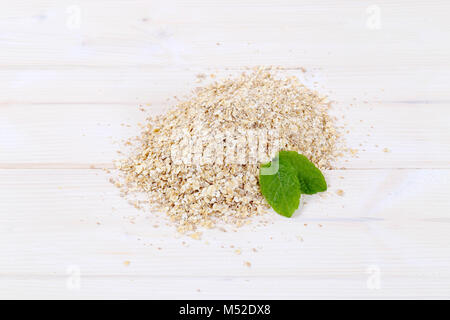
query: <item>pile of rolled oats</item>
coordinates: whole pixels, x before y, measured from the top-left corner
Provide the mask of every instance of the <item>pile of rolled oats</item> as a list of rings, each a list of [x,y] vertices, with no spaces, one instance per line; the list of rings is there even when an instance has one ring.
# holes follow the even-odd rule
[[[340,153],[339,138],[333,118],[328,114],[329,104],[326,98],[306,87],[295,76],[281,77],[275,68],[256,68],[235,78],[227,79],[196,89],[190,98],[180,103],[168,113],[148,119],[134,152],[127,158],[116,163],[122,175],[120,182],[115,181],[124,193],[142,192],[148,195],[148,202],[152,208],[167,212],[171,220],[175,222],[180,232],[195,230],[198,226],[211,227],[220,222],[241,225],[248,222],[250,217],[264,213],[269,206],[260,193],[258,182],[259,165],[271,160],[279,149],[294,150],[306,156],[321,169],[330,168],[333,161]]]

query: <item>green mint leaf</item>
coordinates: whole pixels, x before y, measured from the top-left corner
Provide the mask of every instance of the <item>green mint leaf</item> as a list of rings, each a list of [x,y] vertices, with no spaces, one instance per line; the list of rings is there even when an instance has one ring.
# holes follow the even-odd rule
[[[291,217],[292,215],[298,207],[301,194],[300,191],[300,184],[294,169],[289,163],[286,164],[280,161],[278,169],[274,174],[269,175],[261,174],[261,172],[266,168],[270,168],[272,162],[262,166],[260,170],[260,186],[261,192],[275,211],[280,214],[287,217]]]
[[[294,151],[280,151],[274,159],[270,162],[261,166],[259,179],[261,192],[268,202],[277,213],[290,218],[298,207],[301,194],[312,194],[327,190],[327,184],[320,170],[304,156]]]
[[[311,162],[304,156],[294,151],[280,151],[279,155],[280,159],[284,159],[284,161],[289,161],[292,167],[296,168],[297,176],[299,180],[300,184],[300,190],[302,194],[307,194],[309,195],[328,190],[327,189],[327,185],[324,177],[320,170]]]

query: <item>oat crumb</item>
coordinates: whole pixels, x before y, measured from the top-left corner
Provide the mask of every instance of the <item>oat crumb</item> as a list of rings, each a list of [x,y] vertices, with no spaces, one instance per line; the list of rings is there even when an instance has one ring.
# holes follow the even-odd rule
[[[202,233],[200,232],[197,232],[190,234],[190,237],[195,240],[200,240],[201,238]]]

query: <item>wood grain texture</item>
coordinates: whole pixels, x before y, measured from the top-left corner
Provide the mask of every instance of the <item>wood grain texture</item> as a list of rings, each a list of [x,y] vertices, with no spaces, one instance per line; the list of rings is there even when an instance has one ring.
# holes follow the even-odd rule
[[[348,65],[358,66],[362,70],[383,71],[392,73],[393,65],[398,70],[419,72],[416,63],[439,70],[448,70],[447,58],[450,46],[445,40],[449,30],[447,15],[450,5],[447,1],[411,1],[407,4],[385,0],[377,1],[381,16],[380,32],[366,27],[369,15],[367,8],[374,3],[367,1],[340,1],[338,5],[333,1],[249,1],[181,1],[110,1],[106,0],[96,1],[83,0],[76,3],[76,10],[69,10],[74,4],[68,1],[39,1],[31,7],[25,0],[18,0],[5,6],[0,15],[1,21],[3,55],[2,64],[10,66],[58,65],[99,66],[138,66],[231,67],[270,63],[298,67],[298,63],[323,68],[334,67],[344,71]]]
[[[0,15],[1,44],[0,103],[87,102],[116,103],[159,102],[179,92],[196,72],[229,68],[233,69],[256,65],[280,65],[290,68],[304,67],[315,72],[316,80],[324,87],[334,92],[338,101],[349,101],[364,94],[371,100],[379,98],[385,101],[423,101],[441,103],[450,101],[448,86],[450,70],[448,63],[450,45],[446,39],[450,29],[447,18],[450,5],[447,1],[434,1],[433,5],[419,1],[409,1],[407,5],[389,1],[377,1],[381,20],[380,31],[367,28],[369,2],[340,1],[338,6],[332,1],[261,1],[137,1],[78,1],[75,7],[71,2],[57,1],[35,1],[32,7],[21,0],[4,6]]]
[[[52,67],[15,67],[11,70],[7,68],[0,70],[0,105],[17,104],[54,104],[61,103],[70,104],[74,103],[83,104],[163,104],[169,98],[187,93],[199,84],[195,82],[195,75],[202,73],[208,75],[212,73],[220,75],[234,74],[245,69],[228,70],[216,68],[150,67]],[[366,70],[356,71],[354,65],[345,64],[345,70],[329,70],[309,69],[312,74],[308,77],[303,76],[301,70],[293,69],[295,73],[305,79],[307,84],[316,85],[320,91],[331,96],[334,100],[349,104],[362,101],[390,103],[416,103],[450,105],[450,96],[447,84],[450,79],[447,75],[450,71],[435,68],[429,69],[425,67],[423,72],[408,66],[409,71],[380,71],[377,67],[372,73]],[[395,65],[389,64],[390,68],[395,68]],[[299,67],[304,65],[300,60]]]
[[[0,11],[0,298],[166,298],[179,299],[242,298],[450,298],[450,199],[450,131],[448,127],[450,116],[449,1],[376,1],[277,1],[172,1],[66,1],[34,0],[2,1]],[[150,115],[163,112],[198,85],[196,75],[202,73],[219,77],[238,73],[253,65],[281,65],[311,86],[337,102],[333,112],[350,132],[345,136],[350,147],[359,149],[358,157],[341,159],[336,169],[325,173],[330,186],[326,195],[306,197],[301,212],[291,220],[270,214],[239,230],[206,230],[200,242],[177,234],[163,215],[137,210],[120,196],[100,167],[110,167],[120,148],[117,142],[138,133],[137,126],[147,115],[136,108],[142,103]],[[368,26],[375,5],[380,14],[380,29]],[[335,194],[338,189],[344,190],[343,198]]]
[[[0,118],[0,126],[4,133],[0,135],[0,149],[4,151],[0,155],[0,168],[47,168],[56,167],[61,168],[88,167],[92,165],[111,167],[113,160],[121,157],[116,151],[124,150],[122,140],[127,139],[139,134],[138,123],[143,123],[148,115],[160,114],[169,107],[166,105],[145,106],[146,112],[142,112],[137,105],[105,104],[98,105],[88,104],[46,104],[26,105],[7,105],[0,108],[8,117]],[[450,132],[448,129],[448,105],[415,103],[368,104],[363,103],[353,106],[337,105],[332,112],[339,116],[339,125],[345,125],[344,129],[349,131],[345,136],[349,147],[359,150],[357,157],[344,157],[335,166],[339,168],[450,168]]]
[[[402,275],[384,276],[382,283],[386,286],[379,290],[367,290],[366,282],[368,274],[362,269],[357,275],[341,276],[334,274],[327,276],[316,276],[310,272],[307,276],[285,277],[281,276],[271,277],[170,277],[124,276],[98,276],[82,277],[79,288],[68,290],[67,283],[71,281],[69,275],[58,277],[17,277],[11,276],[0,282],[0,297],[33,299],[38,296],[42,299],[186,299],[186,298],[207,300],[212,299],[263,299],[408,299],[424,298],[429,299],[446,299],[450,293],[448,287],[442,281],[449,281],[444,277],[434,275],[430,276],[416,275],[408,276]],[[6,296],[5,290],[11,290]]]
[[[258,226],[258,220],[234,233],[232,228],[225,233],[216,229],[205,232],[201,242],[177,235],[164,217],[135,209],[118,196],[118,191],[108,182],[107,175],[99,170],[17,170],[0,170],[0,201],[5,209],[0,211],[2,222],[0,236],[0,276],[15,294],[24,293],[26,280],[49,287],[48,296],[61,292],[68,297],[78,295],[64,285],[69,278],[68,268],[75,266],[81,270],[84,293],[92,297],[99,295],[107,282],[128,285],[135,282],[142,290],[142,297],[169,297],[171,291],[177,298],[182,296],[203,297],[195,291],[199,288],[209,293],[210,297],[231,298],[238,294],[232,291],[236,284],[248,282],[248,287],[237,295],[242,298],[257,297],[297,298],[320,295],[319,287],[325,290],[329,281],[333,290],[321,292],[324,297],[331,296],[342,286],[343,290],[335,297],[401,296],[402,290],[416,287],[415,297],[447,295],[450,276],[447,266],[450,260],[448,225],[450,220],[443,208],[449,208],[447,193],[449,186],[450,170],[409,169],[405,170],[336,170],[325,173],[331,189],[323,196],[306,196],[301,214],[290,220],[273,214],[263,217],[270,222],[267,226]],[[371,290],[367,286],[370,270],[375,266],[381,271],[384,291]],[[254,288],[265,286],[269,289],[280,283],[284,285],[275,291],[255,293]],[[144,291],[153,282],[160,286],[152,293]],[[124,297],[124,293],[103,293],[110,297]],[[334,194],[337,188],[345,191],[344,198]],[[176,294],[181,281],[189,284]],[[251,268],[244,266],[244,261],[252,262]],[[223,282],[231,282],[220,287],[213,286]],[[130,266],[124,266],[124,261],[131,261]],[[236,248],[243,251],[240,255],[235,253]]]

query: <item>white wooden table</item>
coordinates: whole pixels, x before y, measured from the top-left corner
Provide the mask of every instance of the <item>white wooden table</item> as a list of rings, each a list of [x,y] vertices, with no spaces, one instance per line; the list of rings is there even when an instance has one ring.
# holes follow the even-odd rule
[[[284,298],[450,298],[450,26],[448,1],[246,1],[241,0],[147,1],[112,1],[108,0],[40,1],[2,1],[0,5],[0,298]],[[337,164],[342,169],[325,172],[330,188],[325,197],[308,197],[300,214],[289,220],[273,214],[266,218],[274,223],[262,228],[254,224],[234,232],[206,231],[200,241],[180,236],[156,214],[137,210],[120,197],[101,167],[111,167],[119,145],[112,143],[138,133],[135,125],[146,117],[137,107],[150,103],[149,113],[157,113],[174,104],[173,96],[183,95],[197,85],[195,74],[233,74],[253,65],[281,65],[295,73],[303,66],[308,70],[305,81],[320,88],[338,102],[335,111],[349,126],[348,145],[360,150],[358,157]],[[336,195],[338,189],[344,190],[344,197]]]

